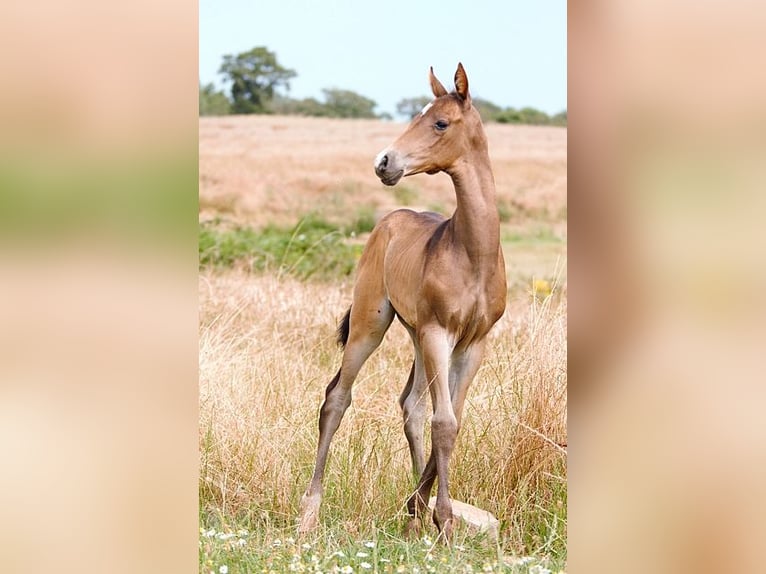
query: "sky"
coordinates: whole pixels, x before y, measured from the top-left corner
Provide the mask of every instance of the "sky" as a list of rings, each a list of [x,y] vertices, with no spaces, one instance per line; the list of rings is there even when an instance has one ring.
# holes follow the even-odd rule
[[[396,103],[405,98],[430,95],[427,79],[429,65],[446,88],[451,90],[457,62],[462,62],[468,75],[470,93],[504,107],[534,107],[553,115],[567,107],[567,35],[566,0],[439,0],[356,0],[199,0],[199,74],[202,85],[212,82],[222,89],[227,85],[218,71],[224,54],[237,54],[261,45],[276,53],[280,65],[297,71],[297,77],[290,81],[289,97],[323,99],[322,88],[336,88],[354,91],[377,102],[376,113],[388,112],[396,117]]]

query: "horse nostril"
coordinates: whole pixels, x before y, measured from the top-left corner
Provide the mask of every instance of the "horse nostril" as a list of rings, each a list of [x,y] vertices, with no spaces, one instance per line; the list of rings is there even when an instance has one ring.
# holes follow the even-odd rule
[[[394,163],[390,157],[387,149],[385,149],[376,156],[374,160],[374,168],[377,175],[380,176],[388,171],[389,167]]]

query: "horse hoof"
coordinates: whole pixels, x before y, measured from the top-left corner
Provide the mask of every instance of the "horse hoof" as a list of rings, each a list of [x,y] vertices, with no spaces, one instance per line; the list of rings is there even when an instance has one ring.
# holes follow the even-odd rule
[[[301,512],[298,530],[299,534],[306,534],[316,529],[318,522],[319,509],[321,501],[321,496],[308,496],[304,495],[301,500]]]
[[[437,520],[436,516],[434,514],[434,522],[437,527],[439,534],[438,538],[442,540],[443,543],[448,544],[452,537],[454,519],[451,517],[442,521]]]
[[[444,543],[447,544],[451,541],[453,529],[453,519],[448,519],[441,528],[440,535],[442,538]]]
[[[298,532],[301,535],[309,533],[315,530],[317,526],[318,522],[316,514],[301,514]]]
[[[405,537],[411,540],[415,540],[420,538],[421,526],[421,520],[415,517],[411,517],[405,527]]]

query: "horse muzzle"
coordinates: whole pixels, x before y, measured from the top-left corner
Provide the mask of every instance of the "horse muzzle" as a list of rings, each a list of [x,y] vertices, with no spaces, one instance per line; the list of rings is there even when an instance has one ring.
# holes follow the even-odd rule
[[[399,165],[396,155],[384,149],[376,158],[374,166],[376,174],[384,185],[391,186],[395,185],[402,177],[405,171],[403,167]]]

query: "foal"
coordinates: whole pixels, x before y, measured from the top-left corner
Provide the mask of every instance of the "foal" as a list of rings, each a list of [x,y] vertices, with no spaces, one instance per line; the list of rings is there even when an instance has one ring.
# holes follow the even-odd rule
[[[345,346],[341,367],[326,389],[326,396],[320,410],[318,447],[314,474],[301,502],[300,532],[311,531],[317,524],[322,492],[322,481],[330,443],[351,400],[351,387],[362,365],[381,342],[395,315],[411,335],[415,354],[409,377],[400,399],[414,473],[420,477],[416,491],[408,498],[409,532],[417,534],[435,478],[439,481],[433,520],[445,539],[449,539],[453,528],[448,481],[448,464],[460,427],[465,395],[480,365],[488,332],[505,311],[506,281],[504,262],[499,240],[499,220],[495,202],[495,187],[485,135],[479,114],[472,105],[467,76],[461,63],[457,66],[454,91],[449,94],[430,69],[429,79],[434,99],[415,117],[402,135],[375,158],[375,173],[385,185],[394,186],[403,176],[444,171],[452,178],[458,206],[450,219],[434,213],[397,210],[384,217],[373,230],[358,265],[352,303],[339,328],[339,341]],[[425,392],[429,392],[433,408],[431,453],[425,462],[423,437],[426,414]]]

